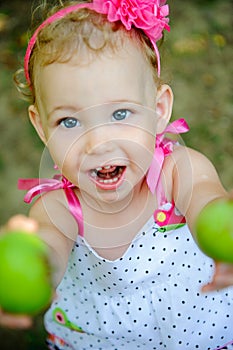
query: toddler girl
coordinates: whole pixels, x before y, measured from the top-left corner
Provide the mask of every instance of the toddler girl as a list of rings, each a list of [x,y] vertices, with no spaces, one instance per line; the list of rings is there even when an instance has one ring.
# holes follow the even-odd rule
[[[60,1],[60,5],[51,9],[46,20],[37,28],[30,41],[26,53],[24,70],[32,101],[29,110],[29,117],[37,132],[49,151],[58,171],[53,179],[21,180],[18,187],[29,190],[24,199],[29,203],[35,195],[41,194],[31,207],[30,215],[39,225],[38,233],[51,249],[51,264],[55,266],[53,280],[57,286],[54,300],[45,315],[45,326],[48,333],[47,345],[50,349],[101,350],[172,349],[225,349],[233,344],[233,280],[233,269],[231,265],[217,263],[202,253],[195,242],[195,222],[201,210],[211,202],[228,197],[211,163],[201,154],[165,137],[165,134],[178,134],[188,131],[188,126],[182,118],[169,124],[172,110],[173,96],[171,88],[160,81],[160,58],[157,42],[161,39],[164,30],[169,31],[168,5],[158,0],[93,0],[92,2]],[[7,315],[2,312],[2,324],[28,322],[28,318]],[[23,218],[23,226],[32,223]]]

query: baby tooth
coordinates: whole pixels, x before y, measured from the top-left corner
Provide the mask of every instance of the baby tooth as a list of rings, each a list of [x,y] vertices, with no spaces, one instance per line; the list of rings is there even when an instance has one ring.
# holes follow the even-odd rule
[[[105,179],[104,182],[106,184],[114,182],[111,180],[113,179]]]

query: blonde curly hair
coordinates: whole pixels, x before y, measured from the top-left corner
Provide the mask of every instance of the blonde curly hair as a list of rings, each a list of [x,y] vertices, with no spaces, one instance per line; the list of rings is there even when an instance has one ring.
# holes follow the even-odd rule
[[[93,54],[97,55],[108,49],[115,53],[121,46],[126,37],[134,41],[144,53],[146,59],[151,67],[153,76],[156,83],[160,83],[157,73],[157,59],[151,42],[142,30],[137,28],[133,28],[128,32],[120,21],[112,23],[108,21],[106,16],[89,9],[84,8],[73,12],[46,26],[39,32],[34,48],[30,57],[29,68],[29,74],[31,82],[30,88],[26,81],[23,69],[18,70],[15,74],[14,79],[17,87],[23,96],[31,103],[35,103],[38,92],[37,85],[37,81],[39,73],[38,67],[42,67],[50,64],[54,62],[64,63],[69,61],[75,52],[80,52],[84,44]],[[51,1],[43,0],[39,6],[34,10],[32,18],[32,25],[34,28],[38,27],[38,22],[42,23],[47,18],[61,9],[79,3],[86,3],[91,1],[64,1],[60,0],[51,5]],[[98,34],[99,41],[93,40],[93,34]]]

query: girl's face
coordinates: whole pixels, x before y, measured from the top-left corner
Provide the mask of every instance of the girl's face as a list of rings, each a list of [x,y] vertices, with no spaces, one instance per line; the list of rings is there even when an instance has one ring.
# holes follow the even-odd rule
[[[40,136],[47,146],[54,161],[65,177],[87,194],[97,200],[109,202],[123,199],[132,194],[132,190],[140,187],[151,162],[154,151],[156,131],[161,133],[171,115],[172,95],[168,86],[162,86],[158,91],[152,76],[150,67],[139,48],[128,41],[116,54],[98,55],[86,64],[77,54],[67,63],[53,63],[40,69],[39,87],[40,95],[37,101],[37,109],[34,105],[29,107],[30,117]]]

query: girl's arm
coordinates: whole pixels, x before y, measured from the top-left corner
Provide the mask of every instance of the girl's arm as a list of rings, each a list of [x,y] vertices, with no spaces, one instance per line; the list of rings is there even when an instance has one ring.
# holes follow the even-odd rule
[[[196,237],[195,228],[196,220],[202,209],[210,202],[223,198],[229,198],[229,194],[225,190],[213,165],[204,155],[192,149],[184,147],[177,147],[174,152],[173,159],[173,183],[172,196],[175,201],[177,207],[185,216],[189,227],[195,239]]]
[[[231,197],[224,188],[213,165],[205,156],[198,152],[185,147],[177,147],[172,156],[172,166],[170,164],[170,171],[172,167],[173,180],[172,195],[175,201],[177,208],[185,215],[187,223],[194,238],[196,241],[196,233],[195,231],[196,221],[203,208],[211,202],[224,199],[227,200]],[[215,262],[215,271],[211,282],[207,285],[203,286],[202,290],[206,292],[227,287],[233,285],[233,264],[227,264],[217,261],[219,262]]]
[[[55,288],[59,284],[66,270],[68,259],[74,243],[76,240],[78,233],[78,225],[70,212],[66,203],[65,195],[63,190],[59,190],[50,192],[44,195],[38,200],[35,202],[30,211],[29,216],[37,222],[39,227],[37,233],[45,243],[49,246],[50,254],[49,258],[51,262],[53,282]]]
[[[63,191],[53,191],[55,192],[48,193],[35,202],[30,211],[30,218],[19,215],[11,218],[4,229],[4,231],[21,230],[28,232],[30,234],[38,234],[49,247],[49,261],[51,262],[52,282],[55,289],[58,284],[61,280],[65,272],[70,252],[78,233],[78,228],[76,223],[65,204]],[[31,317],[27,315],[17,315],[7,313],[0,309],[0,325],[7,328],[20,329],[28,328],[32,326],[33,322]]]
[[[0,307],[0,326],[9,328],[14,329],[26,329],[32,326],[32,320],[29,316],[25,315],[14,315],[5,313]],[[26,217],[21,215],[16,215],[10,219],[4,228],[4,231],[6,231],[16,230],[20,227],[23,231],[28,232],[28,234],[32,234],[38,231],[38,226],[37,222],[32,219]]]

